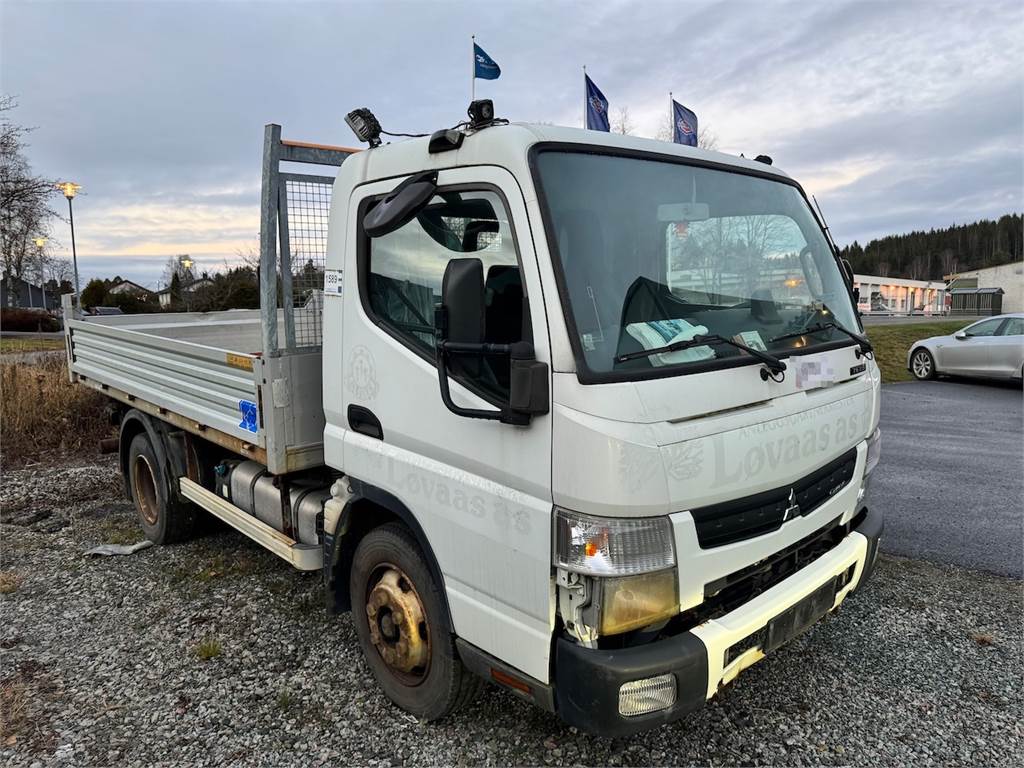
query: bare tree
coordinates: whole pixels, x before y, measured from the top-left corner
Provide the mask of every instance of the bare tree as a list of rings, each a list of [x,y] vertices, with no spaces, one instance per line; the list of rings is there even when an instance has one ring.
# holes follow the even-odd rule
[[[621,106],[616,109],[614,118],[611,123],[611,132],[618,133],[624,135],[633,135],[636,127],[631,118],[628,106]]]
[[[162,274],[161,282],[164,287],[169,287],[176,276],[182,286],[189,286],[196,280],[193,270],[194,262],[187,254],[179,254],[168,259]]]
[[[54,181],[33,174],[25,154],[25,138],[30,130],[12,122],[8,113],[18,105],[11,96],[0,96],[0,250],[4,271],[19,277],[30,274],[25,271],[39,254],[33,239],[47,235],[50,218],[56,215],[48,204],[54,192]]]

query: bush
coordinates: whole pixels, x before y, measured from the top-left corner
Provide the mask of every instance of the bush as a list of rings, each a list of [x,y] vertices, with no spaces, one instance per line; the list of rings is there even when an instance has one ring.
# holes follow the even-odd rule
[[[95,451],[100,439],[112,436],[114,432],[107,417],[108,398],[93,389],[69,382],[66,362],[63,358],[51,357],[37,364],[3,363],[0,368],[0,463],[7,466],[83,450]]]
[[[61,330],[59,321],[42,309],[16,308],[5,308],[0,311],[0,328],[6,331],[33,332],[41,331],[46,332],[55,332]]]

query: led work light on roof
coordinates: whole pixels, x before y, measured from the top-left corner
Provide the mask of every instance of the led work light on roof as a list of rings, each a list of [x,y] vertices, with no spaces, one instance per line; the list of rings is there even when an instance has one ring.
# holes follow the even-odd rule
[[[368,108],[358,108],[347,114],[345,120],[347,124],[355,134],[359,140],[368,143],[371,148],[380,146],[382,142],[380,136],[382,131],[379,121]]]

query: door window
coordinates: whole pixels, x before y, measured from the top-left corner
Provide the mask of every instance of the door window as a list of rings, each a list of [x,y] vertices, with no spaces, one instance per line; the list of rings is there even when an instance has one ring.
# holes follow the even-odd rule
[[[489,191],[442,191],[406,225],[384,236],[370,239],[364,280],[366,309],[389,333],[429,360],[435,360],[435,309],[440,306],[442,281],[448,262],[454,258],[476,258],[482,261],[485,280],[485,342],[504,344],[532,340],[528,307],[517,257],[517,250],[507,209],[499,194]],[[456,367],[462,370],[476,372],[470,381],[465,374],[454,376],[479,394],[500,400],[508,398],[509,362],[508,357],[487,357],[482,365]]]
[[[975,324],[964,329],[967,334],[972,337],[987,337],[997,335],[995,334],[1004,320],[997,318],[982,321]]]
[[[1004,326],[999,333],[1000,336],[1015,336],[1024,335],[1024,318],[1008,318]]]

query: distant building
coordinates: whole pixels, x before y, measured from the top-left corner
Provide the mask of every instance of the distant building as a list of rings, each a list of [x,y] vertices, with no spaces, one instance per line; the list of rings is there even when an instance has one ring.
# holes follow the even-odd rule
[[[144,301],[148,300],[152,295],[152,291],[132,281],[126,280],[121,281],[109,287],[107,292],[110,294],[130,294],[135,296]]]
[[[186,286],[184,284],[181,288],[182,300],[187,299],[187,295],[194,293],[198,290],[213,285],[213,280],[207,277],[203,277],[193,281]],[[159,304],[161,308],[168,308],[171,304],[171,297],[170,286],[156,293]]]
[[[989,289],[989,295],[994,295],[994,289],[1002,289],[1001,313],[1024,312],[1024,262],[1015,262],[998,266],[975,270],[969,270],[945,276],[946,280],[955,294],[970,289]]]
[[[860,291],[859,310],[866,314],[910,315],[915,314],[925,315],[942,314],[945,310],[946,283],[939,281],[929,281],[854,274],[854,284]]]
[[[6,272],[0,280],[0,305],[4,308],[44,308],[50,311],[60,310],[60,299],[59,295]]]

